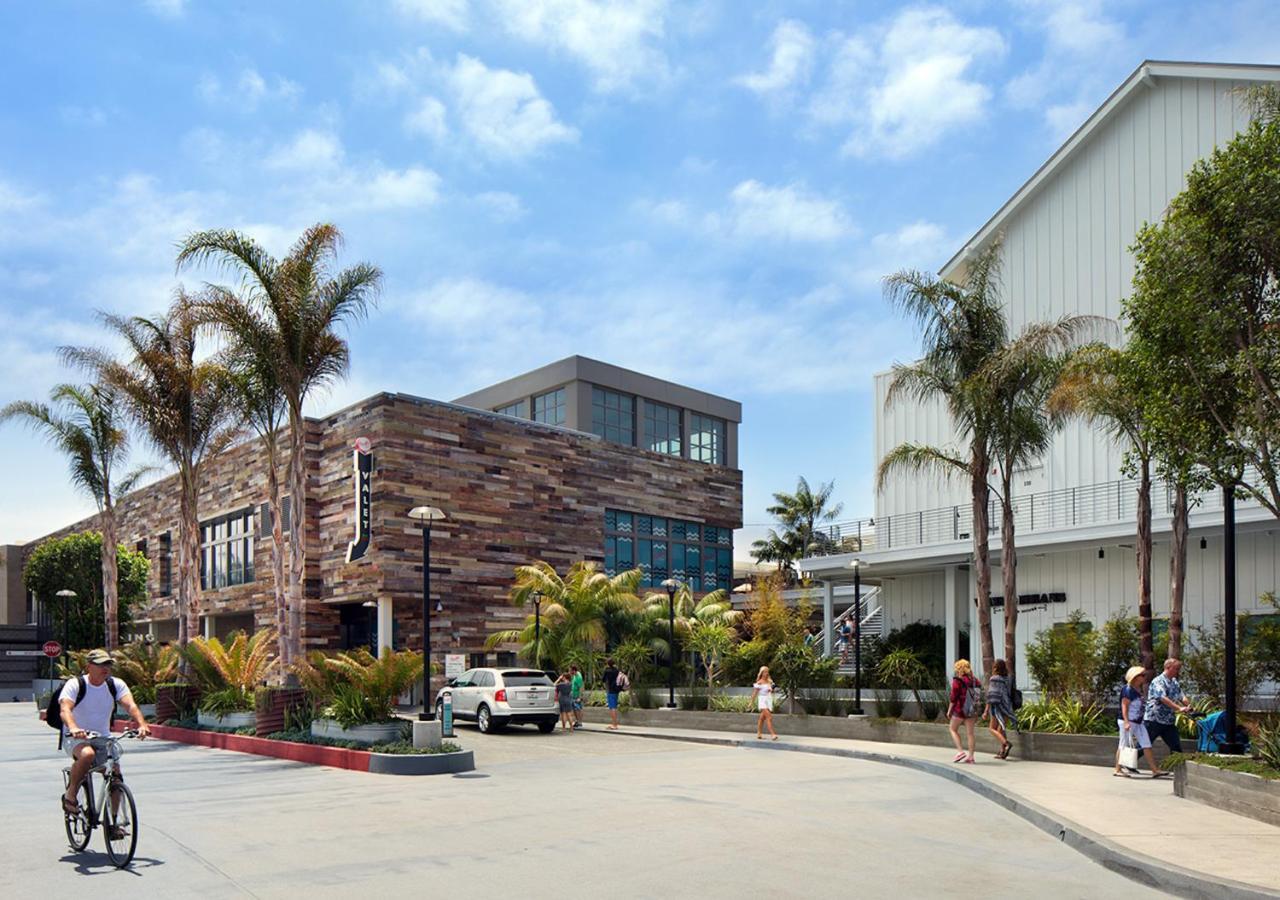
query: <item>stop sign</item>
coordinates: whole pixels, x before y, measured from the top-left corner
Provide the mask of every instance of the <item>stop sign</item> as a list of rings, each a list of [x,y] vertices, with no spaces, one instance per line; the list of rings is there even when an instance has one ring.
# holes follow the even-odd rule
[[[61,643],[51,640],[44,643],[42,648],[44,655],[50,658],[56,658],[62,654],[62,648]]]

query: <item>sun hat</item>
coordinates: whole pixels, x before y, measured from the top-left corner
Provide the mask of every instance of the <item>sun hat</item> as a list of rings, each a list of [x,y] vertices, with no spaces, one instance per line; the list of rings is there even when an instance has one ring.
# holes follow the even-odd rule
[[[1129,667],[1125,674],[1125,680],[1126,684],[1131,684],[1136,677],[1145,673],[1145,668],[1139,665]]]
[[[95,649],[88,654],[87,661],[89,663],[99,665],[113,665],[115,661],[112,655],[107,651],[103,649]]]

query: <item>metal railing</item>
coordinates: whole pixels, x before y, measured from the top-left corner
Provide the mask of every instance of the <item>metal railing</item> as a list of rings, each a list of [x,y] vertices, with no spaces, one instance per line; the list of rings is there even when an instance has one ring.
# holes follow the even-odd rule
[[[967,503],[912,512],[838,522],[827,526],[808,552],[811,557],[878,551],[969,540],[972,536],[973,520],[971,504]],[[1137,480],[1118,480],[1109,482],[1017,496],[1014,500],[1015,529],[1020,534],[1052,531],[1075,527],[1137,520]],[[1172,515],[1175,489],[1163,481],[1152,481],[1153,516]],[[1221,491],[1212,490],[1188,497],[1193,509],[1221,509]],[[988,505],[988,527],[991,534],[998,535],[1001,527],[1001,508],[999,500],[993,496]],[[1237,501],[1242,506],[1256,505],[1256,501]]]

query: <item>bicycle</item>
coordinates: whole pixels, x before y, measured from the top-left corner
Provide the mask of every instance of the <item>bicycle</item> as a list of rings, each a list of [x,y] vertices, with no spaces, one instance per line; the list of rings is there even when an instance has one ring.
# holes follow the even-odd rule
[[[78,790],[79,810],[74,813],[63,811],[67,837],[73,851],[82,852],[87,846],[94,828],[102,825],[108,857],[117,868],[125,868],[132,861],[136,848],[138,824],[135,800],[119,769],[120,750],[119,743],[122,738],[138,738],[139,731],[130,728],[118,736],[106,735],[107,759],[89,770]],[[101,786],[95,803],[93,783],[95,773],[101,776]],[[64,789],[70,782],[71,766],[63,769]],[[96,732],[86,732],[86,740],[95,740],[103,736]]]

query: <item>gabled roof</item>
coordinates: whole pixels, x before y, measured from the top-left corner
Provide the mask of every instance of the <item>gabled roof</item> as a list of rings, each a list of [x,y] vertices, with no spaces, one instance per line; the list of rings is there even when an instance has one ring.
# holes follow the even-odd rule
[[[1056,170],[1071,158],[1089,140],[1093,133],[1113,117],[1136,91],[1153,86],[1158,78],[1186,78],[1239,81],[1280,82],[1280,65],[1264,65],[1204,63],[1147,60],[1143,62],[976,233],[965,244],[939,271],[944,279],[959,274],[965,261],[1002,229],[1006,221],[1050,179]]]

